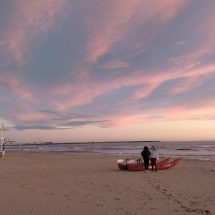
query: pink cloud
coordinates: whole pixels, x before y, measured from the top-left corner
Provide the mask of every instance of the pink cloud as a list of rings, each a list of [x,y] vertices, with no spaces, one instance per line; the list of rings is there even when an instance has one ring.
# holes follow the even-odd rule
[[[153,90],[158,86],[158,83],[153,83],[154,82],[150,83],[146,83],[148,84],[143,87],[140,87],[139,89],[135,91],[133,95],[133,99],[140,99],[148,97]]]
[[[93,101],[96,97],[112,90],[118,89],[123,86],[139,86],[138,90],[133,93],[133,97],[128,99],[124,104],[132,103],[139,99],[148,97],[152,91],[158,87],[162,83],[173,79],[184,78],[183,81],[179,82],[174,86],[170,93],[171,94],[179,94],[188,91],[197,87],[201,85],[202,75],[212,75],[215,71],[215,64],[189,69],[191,70],[182,70],[176,67],[174,68],[156,73],[139,70],[128,73],[124,76],[116,76],[111,80],[104,81],[100,82],[95,82],[90,75],[90,71],[85,71],[79,72],[77,77],[73,84],[66,84],[54,86],[49,88],[46,93],[50,99],[52,94],[54,99],[49,100],[60,110],[65,110],[69,108],[74,107],[78,105],[82,105],[87,104]],[[55,98],[59,98],[58,102]],[[59,96],[63,98],[57,97]]]
[[[0,77],[0,85],[4,87],[5,89],[14,94],[18,96],[22,99],[30,99],[32,98],[32,94],[25,89],[21,87],[19,81],[14,77],[10,76],[6,78],[2,77]]]
[[[209,39],[204,39],[204,41],[206,44],[210,44],[213,46],[214,46],[214,42],[215,38],[214,39],[215,33],[214,24],[215,16],[214,9],[214,5],[210,5],[210,3],[206,6],[209,6],[207,11],[207,15],[206,12],[204,15],[202,14],[201,13],[198,17],[200,21],[199,22],[195,22],[197,23],[191,27],[193,28],[188,29],[188,34],[195,38],[197,36],[202,35],[203,38],[207,38]],[[213,7],[210,7],[211,6]],[[203,33],[205,34],[202,34]]]
[[[18,120],[24,122],[29,122],[27,121],[31,122],[33,121],[34,122],[41,121],[39,120],[45,119],[45,114],[32,112],[33,113],[27,113],[21,114],[17,116]]]
[[[125,68],[129,67],[129,63],[127,62],[122,61],[118,60],[113,60],[111,61],[110,61],[102,65],[98,66],[98,68],[105,69],[114,69]]]
[[[162,22],[166,22],[177,14],[179,9],[184,5],[184,1],[179,3],[176,1],[166,1],[161,3],[156,2],[157,7],[154,7],[154,3],[143,3],[140,1],[124,2],[123,5],[124,9],[122,11],[122,5],[120,1],[113,2],[115,3],[98,4],[98,13],[89,17],[86,22],[89,28],[90,36],[87,47],[91,54],[89,55],[92,61],[96,61],[98,57],[107,52],[110,48],[112,44],[126,35],[128,29],[127,24],[131,18],[137,21],[140,25],[147,22],[157,16],[162,17]],[[18,28],[7,29],[6,33],[11,36],[2,44],[6,47],[8,59],[12,59],[16,62],[20,64],[26,63],[26,60],[29,53],[27,47],[24,45],[29,39],[47,31],[54,23],[54,16],[56,13],[60,13],[66,1],[62,1],[57,3],[53,0],[45,1],[32,2],[28,4],[24,4],[24,1],[19,2],[18,9],[15,11],[13,16],[14,24]],[[56,87],[56,91],[52,91],[53,95],[55,93],[59,95],[71,95],[72,98],[65,101],[64,105],[58,105],[62,102],[53,102],[61,109],[72,106],[89,103],[97,96],[110,90],[118,88],[122,86],[129,86],[140,85],[144,83],[150,83],[149,88],[145,90],[150,93],[156,86],[149,78],[142,76],[142,78],[138,71],[132,74],[132,76],[136,73],[138,76],[131,77],[130,75],[117,78],[111,82],[101,83],[102,84],[94,83],[90,79],[88,73],[79,75],[79,78],[74,86],[62,86]],[[30,98],[30,93],[24,92],[16,84],[10,89],[23,97],[21,98]],[[141,8],[151,8],[143,13]],[[135,98],[140,98],[141,96],[136,92]],[[105,7],[110,7],[110,10],[109,10]],[[15,19],[18,15],[19,19]],[[129,26],[133,26],[131,22]],[[76,90],[80,87],[80,91]],[[102,19],[99,18],[100,15]],[[161,82],[159,81],[157,85]]]
[[[86,23],[88,30],[89,36],[90,36],[89,40],[87,44],[87,49],[89,52],[89,61],[95,62],[99,57],[107,52],[112,44],[123,36],[126,31],[126,25],[125,25],[133,13],[138,1],[134,0],[133,2],[128,1],[121,3],[121,1],[111,1],[94,5],[93,11],[94,15],[90,15],[89,17],[86,17]],[[124,9],[122,9],[122,4],[123,6]]]
[[[73,85],[69,84],[62,84],[64,85],[60,85],[53,87],[54,86],[50,86],[50,89],[48,93],[51,94],[58,95],[56,96],[60,95],[58,96],[65,95],[69,95],[75,88],[74,89]]]
[[[187,43],[184,41],[179,41],[175,44],[180,45],[185,45]]]
[[[93,12],[94,16],[86,17],[86,24],[88,27],[89,42],[88,40],[87,46],[89,61],[96,62],[99,57],[105,54],[109,51],[115,50],[113,44],[120,40],[123,41],[124,38],[127,38],[126,41],[128,47],[130,47],[130,54],[134,55],[142,52],[145,47],[149,46],[158,33],[162,28],[164,24],[174,18],[179,12],[188,2],[186,1],[180,1],[180,2],[176,0],[172,1],[168,0],[164,1],[144,1],[138,0],[134,1],[123,1],[123,3],[120,1],[109,1],[109,3],[103,4],[96,4]],[[142,40],[133,41],[132,36],[133,29],[138,28],[140,29],[151,25],[149,34],[147,29],[147,33],[148,37],[144,38],[144,41]],[[128,44],[130,39],[134,43]],[[139,37],[142,38],[141,31]]]
[[[109,116],[109,120],[111,120],[111,127],[120,127],[129,125],[134,124],[140,124],[144,122],[144,120],[140,119],[141,118],[137,115],[132,115],[128,116]]]
[[[166,81],[167,81],[180,78],[187,78],[179,82],[171,89],[170,94],[179,94],[185,92],[187,92],[199,86],[201,86],[202,82],[202,78],[201,75],[204,75],[205,77],[210,76],[210,75],[215,73],[215,64],[210,64],[212,65],[201,66],[194,68],[186,70],[187,69],[181,70],[177,67],[173,68],[169,69],[171,70],[162,71],[159,73],[152,73],[149,75],[141,75],[143,76],[138,78],[138,82],[134,80],[133,84],[135,85],[144,84],[148,84],[143,87],[142,87],[135,91],[136,92],[132,95],[134,100],[144,98],[150,95],[151,92],[155,89],[162,83]],[[132,83],[132,79],[131,82],[129,83]]]
[[[68,109],[68,105],[63,102],[64,103],[60,102],[59,102],[52,100],[50,101],[49,102],[57,108],[57,110],[58,110],[62,111]]]
[[[171,87],[171,91],[169,93],[170,95],[174,95],[184,93],[189,91],[193,89],[202,85],[202,78],[194,76],[195,77],[189,77],[185,79],[183,79],[178,82],[173,86]]]
[[[205,16],[201,17],[201,22],[197,22],[196,25],[192,26],[192,28],[188,29],[188,36],[194,40],[198,40],[194,47],[192,46],[191,45],[192,49],[188,49],[186,54],[176,58],[171,58],[170,61],[171,62],[177,67],[184,70],[184,69],[189,70],[204,63],[204,60],[211,56],[215,53],[215,33],[213,20],[215,20],[215,14],[210,12]],[[189,47],[190,43],[186,43],[185,46]],[[202,33],[202,32],[208,32],[203,34]]]
[[[215,103],[215,101],[212,101],[212,104],[205,104],[204,108],[203,106],[189,109],[184,107],[185,106],[180,106],[168,108],[166,108],[166,113],[168,113],[165,118],[164,120],[169,121],[173,121],[173,120],[177,121],[194,120],[194,121],[197,120],[203,121],[204,120],[214,120],[215,116],[215,112],[213,106]]]
[[[27,3],[25,0],[21,0],[12,3],[11,6],[13,9],[7,18],[7,25],[2,32],[4,32],[0,36],[0,54],[4,60],[0,66],[4,67],[5,66],[12,63],[16,63],[18,66],[28,63],[30,52],[29,54],[28,48],[29,40],[41,34],[46,32],[54,23],[54,15],[62,10],[62,8],[64,5],[65,1],[45,0],[31,1]]]
[[[184,55],[177,58],[174,58],[170,59],[170,62],[174,63],[175,66],[181,69],[185,69],[188,70],[200,65],[201,65],[201,59],[206,56],[210,56],[213,52],[214,54],[214,47],[210,45],[205,45],[203,46],[197,47],[189,53]]]
[[[112,90],[117,89],[123,86],[131,86],[138,85],[142,83],[145,83],[144,77],[137,73],[138,76],[135,76],[135,72],[124,77],[118,77],[110,81],[109,80],[100,82],[94,82],[90,77],[90,73],[87,71],[85,71],[80,73],[75,83],[67,87],[66,86],[67,92],[67,98],[64,104],[66,104],[68,108],[73,106],[82,105],[89,103],[93,101],[93,99],[102,94]],[[50,89],[51,94],[56,93],[61,94],[61,88],[55,87],[55,89]]]
[[[213,106],[209,105],[208,106],[189,109],[186,108],[182,106],[164,108],[160,108],[156,107],[154,109],[150,107],[150,110],[144,110],[139,113],[120,116],[118,115],[112,116],[108,116],[111,121],[111,127],[120,127],[135,124],[145,124],[157,122],[172,122],[176,121],[180,122],[189,121],[210,121],[215,119],[215,112]],[[215,101],[212,103],[215,104]]]

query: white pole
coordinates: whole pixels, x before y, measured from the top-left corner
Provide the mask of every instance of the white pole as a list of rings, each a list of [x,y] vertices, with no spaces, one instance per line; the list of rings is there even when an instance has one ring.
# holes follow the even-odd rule
[[[1,153],[3,150],[3,146],[5,139],[3,138],[1,138]]]
[[[2,124],[2,139],[3,137],[3,122]]]
[[[1,151],[2,153],[3,142],[4,138],[3,140],[3,136],[1,139]]]
[[[1,144],[1,153],[2,151],[4,138],[3,137],[3,122],[2,125],[2,131]]]
[[[0,152],[2,155],[3,157],[5,153],[5,151],[3,151],[3,146],[5,139],[3,138],[1,138],[1,152]]]

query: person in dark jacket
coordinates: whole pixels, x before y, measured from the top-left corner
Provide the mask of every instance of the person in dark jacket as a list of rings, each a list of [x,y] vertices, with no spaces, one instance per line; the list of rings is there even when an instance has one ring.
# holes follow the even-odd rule
[[[150,156],[151,154],[147,146],[146,145],[143,149],[143,151],[141,153],[142,156],[144,161],[145,172],[148,172],[149,162]]]

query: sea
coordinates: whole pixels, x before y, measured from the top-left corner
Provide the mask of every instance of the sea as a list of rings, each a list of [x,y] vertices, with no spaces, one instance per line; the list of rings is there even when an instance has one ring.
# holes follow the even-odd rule
[[[94,142],[86,143],[77,143],[39,144],[28,144],[13,145],[5,145],[5,151],[14,152],[20,152],[24,153],[27,152],[34,153],[32,152],[45,153],[54,153],[87,154],[99,154],[114,155],[118,155],[119,159],[124,159],[128,156],[132,156],[136,157],[139,156],[144,146],[149,146],[147,147],[155,146],[160,158],[161,157],[167,157],[176,158],[180,157],[186,159],[212,160],[215,160],[215,141],[167,141],[155,142],[127,141],[122,142],[104,142],[98,143]]]

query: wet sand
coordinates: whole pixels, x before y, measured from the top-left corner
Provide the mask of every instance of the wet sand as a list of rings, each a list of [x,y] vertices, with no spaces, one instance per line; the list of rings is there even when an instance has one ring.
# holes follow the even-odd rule
[[[125,156],[99,155],[71,154],[37,153],[14,153],[8,152],[0,160],[1,175],[0,176],[0,187],[1,193],[0,197],[1,207],[0,214],[22,215],[29,214],[39,215],[46,214],[71,214],[84,215],[93,214],[97,215],[106,214],[128,214],[149,214],[153,215],[162,214],[215,214],[215,172],[211,170],[215,164],[215,161],[182,160],[173,168],[156,172],[132,172],[119,170],[117,164],[117,159],[125,159]]]

